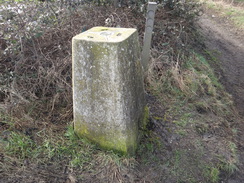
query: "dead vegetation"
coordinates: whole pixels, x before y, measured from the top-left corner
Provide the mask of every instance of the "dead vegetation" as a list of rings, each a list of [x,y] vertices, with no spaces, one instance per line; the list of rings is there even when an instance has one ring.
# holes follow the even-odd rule
[[[51,11],[55,10],[48,10],[45,19],[39,19],[34,16],[32,11],[33,20],[29,18],[29,9],[34,8],[32,4],[27,7],[22,9],[22,13],[18,15],[12,15],[11,20],[12,24],[7,23],[3,25],[2,34],[7,48],[3,50],[5,54],[1,54],[1,109],[6,112],[19,119],[23,119],[31,121],[39,120],[44,121],[50,121],[53,123],[60,123],[72,120],[72,108],[71,65],[71,38],[75,35],[88,29],[94,26],[133,27],[138,29],[141,42],[143,38],[144,24],[144,14],[135,8],[122,8],[116,9],[109,7],[88,5],[79,9],[74,9],[72,13],[67,9],[62,9],[54,16]],[[155,33],[152,47],[156,50],[157,56],[169,57],[170,62],[173,63],[175,59],[173,55],[186,47],[189,40],[187,32],[190,29],[186,19],[179,18],[172,22],[171,17],[173,12],[164,8],[160,8],[157,18],[158,23],[155,27]],[[38,23],[42,24],[32,27],[29,25]],[[38,11],[44,10],[36,4]],[[55,25],[50,26],[46,21]],[[66,17],[62,14],[68,14]],[[48,27],[44,27],[47,23]]]
[[[102,6],[88,5],[73,9],[64,9],[51,10],[45,18],[35,19],[41,26],[20,22],[28,17],[27,9],[21,14],[12,16],[12,21],[17,24],[6,24],[1,33],[4,39],[0,42],[2,49],[0,60],[0,146],[5,147],[0,152],[0,165],[1,179],[5,182],[21,181],[28,182],[152,182],[217,182],[220,178],[220,172],[228,172],[235,171],[237,160],[235,148],[232,142],[233,133],[231,123],[234,119],[232,99],[223,89],[205,59],[191,50],[196,38],[193,23],[199,10],[192,4],[188,6],[195,10],[189,14],[178,13],[189,7],[185,4],[180,4],[176,12],[172,7],[159,6],[156,15],[153,39],[151,64],[145,82],[150,110],[150,123],[135,158],[120,157],[111,152],[104,152],[84,140],[80,141],[67,126],[72,120],[71,51],[71,40],[73,36],[95,26],[128,27],[137,28],[142,43],[145,21],[144,12],[135,7],[124,7],[116,9],[109,6]]]

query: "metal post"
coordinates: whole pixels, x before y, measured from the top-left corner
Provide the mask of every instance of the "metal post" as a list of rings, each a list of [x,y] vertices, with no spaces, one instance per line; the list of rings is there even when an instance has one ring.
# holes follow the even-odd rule
[[[148,67],[148,63],[150,58],[150,54],[151,42],[153,29],[155,13],[157,5],[157,3],[155,2],[150,2],[148,3],[147,12],[146,24],[145,29],[144,42],[142,54],[142,65],[145,73],[147,71]]]

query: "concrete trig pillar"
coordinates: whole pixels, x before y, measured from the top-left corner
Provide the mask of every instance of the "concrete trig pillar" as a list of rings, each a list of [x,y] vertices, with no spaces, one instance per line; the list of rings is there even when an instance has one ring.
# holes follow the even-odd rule
[[[95,27],[74,37],[72,41],[72,64],[73,86],[74,125],[75,132],[80,136],[85,137],[98,144],[103,148],[110,149],[121,152],[124,154],[134,154],[138,143],[138,128],[143,119],[145,104],[142,68],[140,60],[140,51],[138,39],[138,34],[136,29]]]

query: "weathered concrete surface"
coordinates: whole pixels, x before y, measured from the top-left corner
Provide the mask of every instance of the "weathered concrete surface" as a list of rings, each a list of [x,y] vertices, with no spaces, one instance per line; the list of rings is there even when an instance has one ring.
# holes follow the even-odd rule
[[[138,38],[138,34],[136,29],[113,28],[99,27],[95,27],[74,37],[72,41],[73,93],[74,119],[74,127],[75,131],[79,136],[83,136],[93,141],[106,149],[112,149],[127,154],[134,154],[138,143],[138,132],[139,124],[143,119],[145,105],[144,94],[142,68],[140,61],[140,52]]]

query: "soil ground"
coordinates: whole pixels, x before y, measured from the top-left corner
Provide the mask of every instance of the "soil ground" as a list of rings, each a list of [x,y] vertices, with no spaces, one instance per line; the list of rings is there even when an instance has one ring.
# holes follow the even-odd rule
[[[244,182],[244,122],[244,30],[239,29],[235,28],[227,18],[220,17],[212,10],[208,10],[199,20],[198,22],[200,29],[199,29],[203,35],[205,44],[208,50],[212,51],[213,55],[219,63],[219,67],[215,70],[220,73],[220,79],[222,83],[230,94],[232,94],[236,107],[240,115],[238,122],[237,121],[236,127],[238,130],[237,141],[239,153],[239,170],[233,177],[228,180],[228,183],[240,183]]]

